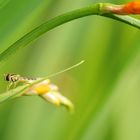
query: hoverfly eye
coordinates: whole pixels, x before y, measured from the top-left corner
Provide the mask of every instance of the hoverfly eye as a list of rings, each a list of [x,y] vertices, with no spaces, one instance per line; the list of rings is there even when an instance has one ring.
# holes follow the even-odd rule
[[[9,74],[6,74],[5,76],[5,80],[8,81],[9,81]]]

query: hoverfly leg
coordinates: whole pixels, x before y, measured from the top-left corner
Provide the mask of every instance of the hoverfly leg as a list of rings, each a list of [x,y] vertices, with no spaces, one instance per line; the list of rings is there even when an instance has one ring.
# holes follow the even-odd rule
[[[9,91],[12,87],[12,89],[16,88],[18,82],[10,82],[8,86],[7,87],[7,91]]]
[[[16,87],[18,83],[18,81],[14,82],[13,83],[13,88],[17,88]]]
[[[7,91],[9,91],[13,84],[13,82],[10,82],[7,87]]]

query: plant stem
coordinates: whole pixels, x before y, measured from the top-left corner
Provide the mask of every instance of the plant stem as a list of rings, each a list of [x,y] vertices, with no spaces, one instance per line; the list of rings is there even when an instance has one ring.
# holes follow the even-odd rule
[[[73,20],[76,19],[87,16],[92,15],[98,15],[108,17],[125,23],[140,29],[140,21],[134,18],[127,16],[121,16],[110,14],[112,13],[107,14],[104,10],[103,8],[105,4],[101,3],[97,3],[87,7],[79,9],[66,13],[63,14],[53,18],[46,22],[42,24],[28,33],[18,40],[13,44],[6,49],[5,51],[0,54],[0,63],[4,62],[8,57],[15,53],[16,53],[17,50],[26,46],[33,41],[43,34],[58,26]]]

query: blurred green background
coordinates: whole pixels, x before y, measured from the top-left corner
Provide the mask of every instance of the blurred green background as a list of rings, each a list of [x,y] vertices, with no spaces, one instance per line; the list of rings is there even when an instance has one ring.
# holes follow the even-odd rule
[[[140,52],[139,50],[140,42],[139,38],[140,34],[139,30],[123,23],[102,17],[96,16],[92,16],[80,19],[79,19],[60,26],[54,29],[48,33],[42,36],[27,47],[19,51],[0,68],[1,81],[0,90],[2,92],[6,90],[7,83],[3,79],[3,73],[17,73],[29,77],[42,77],[68,67],[84,59],[85,63],[75,69],[52,78],[52,82],[58,85],[63,95],[69,98],[75,104],[75,114],[71,114],[64,108],[58,108],[46,102],[38,97],[23,97],[0,104],[0,140],[140,140],[140,94]],[[36,0],[0,0],[0,53],[7,48],[18,39],[31,30],[45,21],[59,14],[97,2],[110,2],[118,4],[129,1],[120,0],[118,1],[108,0],[104,1],[94,0]]]

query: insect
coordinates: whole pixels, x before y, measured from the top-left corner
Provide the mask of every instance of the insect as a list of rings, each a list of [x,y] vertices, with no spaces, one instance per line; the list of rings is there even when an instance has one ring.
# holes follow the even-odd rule
[[[40,79],[38,78],[34,78],[22,77],[22,76],[18,74],[12,74],[14,73],[11,74],[9,73],[4,75],[4,79],[10,83],[7,88],[7,89],[11,89],[9,88],[13,86],[12,85],[15,87],[18,83],[21,83],[30,84],[36,80]]]

